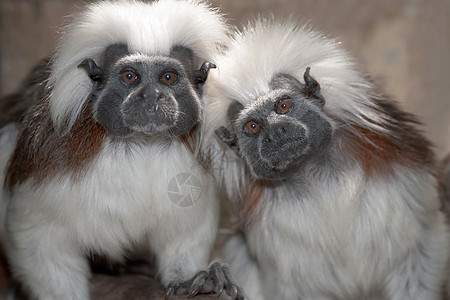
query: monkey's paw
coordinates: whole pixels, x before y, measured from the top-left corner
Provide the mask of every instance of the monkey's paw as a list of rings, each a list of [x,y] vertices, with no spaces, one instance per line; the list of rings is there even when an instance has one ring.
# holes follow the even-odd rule
[[[174,299],[175,295],[183,294],[187,294],[192,297],[198,294],[215,294],[219,297],[224,290],[231,300],[244,300],[244,295],[241,289],[234,282],[227,266],[215,261],[209,268],[208,270],[203,270],[197,273],[192,279],[181,282],[173,282],[169,284],[166,293],[166,300],[170,300]]]

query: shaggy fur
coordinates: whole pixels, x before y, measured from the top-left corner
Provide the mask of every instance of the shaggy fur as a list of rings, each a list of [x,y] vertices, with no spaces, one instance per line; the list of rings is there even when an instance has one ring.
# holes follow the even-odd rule
[[[178,45],[193,51],[195,71],[218,50],[227,39],[227,28],[221,15],[202,2],[165,0],[148,3],[133,1],[105,1],[90,5],[66,27],[55,54],[32,73],[21,91],[5,100],[0,117],[0,152],[1,182],[5,184],[0,193],[2,205],[8,206],[0,211],[6,221],[6,248],[13,275],[21,282],[34,299],[88,299],[90,271],[86,257],[95,254],[104,255],[113,260],[121,260],[135,249],[146,249],[155,255],[162,284],[172,288],[171,293],[178,292],[178,287],[207,265],[217,226],[218,209],[210,177],[198,162],[194,154],[198,149],[195,133],[187,133],[182,137],[162,134],[155,136],[142,134],[129,139],[118,138],[103,128],[95,119],[94,108],[93,84],[85,69],[76,67],[84,60],[89,58],[99,63],[106,48],[114,44],[125,44],[132,55],[165,57]],[[201,185],[197,202],[187,207],[176,205],[168,195],[169,183],[182,172],[197,178]],[[181,193],[191,192],[183,189]],[[204,118],[201,111],[200,120]]]
[[[207,117],[204,137],[209,143],[208,150],[211,160],[217,181],[223,187],[237,214],[243,234],[233,237],[223,251],[225,256],[250,299],[440,299],[447,271],[449,242],[448,229],[440,209],[436,180],[433,174],[434,160],[430,145],[420,132],[414,117],[398,108],[396,104],[378,93],[373,84],[361,74],[348,54],[335,42],[292,20],[279,21],[259,19],[237,34],[227,52],[214,60],[219,67],[219,72],[212,74],[205,88],[207,103]],[[271,91],[270,83],[276,74],[287,74],[302,82],[306,67],[310,67],[311,74],[320,84],[325,103],[320,116],[331,124],[333,133],[330,144],[317,155],[302,162],[294,174],[283,180],[255,177],[252,166],[243,151],[238,157],[214,132],[222,126],[233,131],[244,130],[238,121],[252,114],[257,115]],[[229,107],[236,100],[244,106],[236,115],[228,116]],[[230,139],[233,150],[243,146],[242,141]]]
[[[167,55],[174,46],[181,45],[192,50],[198,58],[198,66],[206,60],[211,60],[211,56],[227,39],[227,35],[222,17],[204,3],[193,0],[183,1],[169,0],[150,3],[123,0],[112,2],[99,2],[90,6],[84,13],[75,17],[73,22],[65,29],[65,33],[62,37],[57,52],[53,58],[53,68],[48,84],[53,89],[50,104],[51,117],[58,132],[70,130],[80,112],[87,97],[91,90],[91,82],[82,70],[75,68],[82,60],[89,57],[95,60],[99,59],[104,49],[109,45],[121,43],[126,44],[132,53],[140,53],[150,55]]]

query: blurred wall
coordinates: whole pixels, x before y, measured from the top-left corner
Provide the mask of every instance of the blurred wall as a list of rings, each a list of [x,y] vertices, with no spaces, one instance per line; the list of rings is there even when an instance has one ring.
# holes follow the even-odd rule
[[[292,14],[297,16],[302,20],[310,22],[316,29],[342,42],[342,46],[354,54],[361,63],[363,70],[367,71],[377,82],[383,86],[386,93],[399,101],[404,109],[417,115],[424,124],[424,131],[434,144],[439,158],[450,152],[450,0],[380,0],[376,1],[348,0],[335,1],[331,0],[211,0],[213,6],[219,7],[227,16],[231,23],[239,26],[257,14],[266,15],[272,14],[281,17]],[[70,0],[0,0],[0,96],[12,92],[37,60],[51,53],[54,48],[59,26],[64,20],[64,16],[80,9],[88,1]]]

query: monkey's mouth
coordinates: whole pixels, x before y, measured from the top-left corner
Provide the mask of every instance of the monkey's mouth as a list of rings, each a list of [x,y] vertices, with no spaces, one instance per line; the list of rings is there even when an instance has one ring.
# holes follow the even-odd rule
[[[256,154],[252,160],[246,159],[255,178],[262,179],[277,179],[275,180],[284,179],[293,174],[298,168],[298,163],[308,150],[308,143],[303,140],[296,140],[292,140],[286,141],[277,145],[272,144],[268,146],[263,143],[260,144],[258,156]]]
[[[180,136],[189,132],[200,120],[200,111],[195,104],[189,103],[178,103],[173,97],[166,97],[153,101],[139,101],[139,99],[132,99],[124,103],[122,107],[123,122],[125,126],[134,132],[146,134],[150,135],[155,134],[163,134],[171,136]]]
[[[260,179],[282,180],[289,176],[293,174],[297,168],[297,162],[299,158],[296,154],[295,156],[289,155],[284,156],[281,153],[277,158],[267,159],[259,159],[253,163],[249,163],[250,168],[255,178]]]
[[[293,174],[295,173],[295,169],[293,168],[288,167],[270,166],[267,165],[265,166],[261,164],[260,165],[256,165],[250,166],[251,173],[254,178],[254,179],[261,180],[284,180],[288,178]]]
[[[161,132],[173,127],[176,125],[178,118],[178,113],[176,110],[162,106],[155,105],[144,109],[140,109],[124,110],[124,122],[125,126],[136,132],[145,133]]]
[[[303,141],[293,140],[275,145],[270,145],[268,146],[264,144],[261,145],[259,153],[260,157],[260,161],[264,163],[271,168],[275,170],[284,171],[290,165],[297,160],[307,152],[308,148],[308,144]]]

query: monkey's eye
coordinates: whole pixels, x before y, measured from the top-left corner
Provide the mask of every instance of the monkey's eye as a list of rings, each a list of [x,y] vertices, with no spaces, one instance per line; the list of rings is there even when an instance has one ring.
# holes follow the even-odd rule
[[[161,75],[160,80],[163,84],[170,85],[174,84],[176,81],[178,77],[178,75],[174,72],[170,71],[166,71],[168,72],[165,72]]]
[[[134,71],[130,70],[126,70],[121,73],[121,75],[122,81],[128,84],[131,84],[135,82],[138,78],[138,76]]]
[[[284,114],[288,113],[291,109],[293,104],[289,98],[282,98],[277,102],[275,110],[277,114]]]
[[[260,130],[260,124],[255,121],[251,120],[246,123],[244,127],[245,132],[252,135],[257,134]]]

